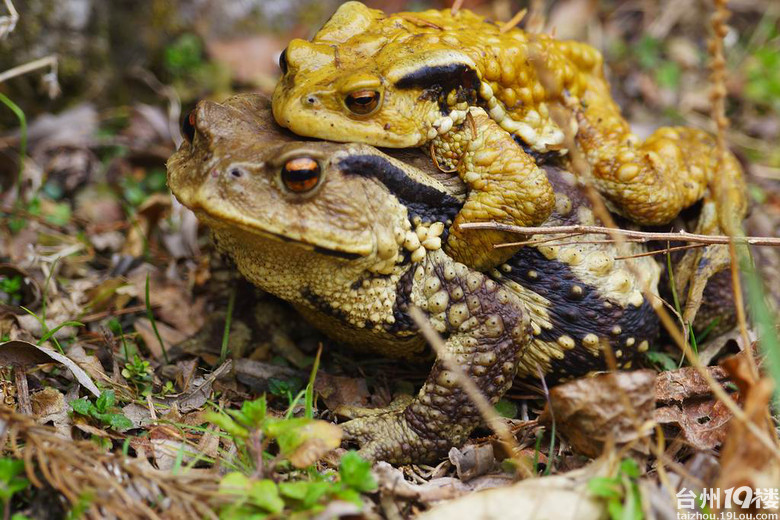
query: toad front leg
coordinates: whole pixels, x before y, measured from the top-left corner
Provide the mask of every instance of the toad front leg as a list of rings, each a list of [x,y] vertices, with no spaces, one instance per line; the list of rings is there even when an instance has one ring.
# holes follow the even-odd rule
[[[471,271],[462,264],[451,262],[442,252],[430,255],[424,264],[416,268],[414,285],[408,305],[416,305],[424,311],[432,324],[446,339],[447,352],[453,361],[470,376],[486,397],[494,404],[509,389],[516,371],[516,360],[522,348],[529,340],[529,323],[527,314],[518,298],[481,273]],[[361,444],[361,454],[371,459],[402,463],[431,461],[447,453],[450,447],[462,444],[481,420],[475,407],[441,360],[437,360],[420,392],[404,409],[352,420],[341,425],[347,435]]]
[[[447,251],[454,259],[480,271],[495,267],[512,256],[518,248],[493,249],[494,244],[517,240],[517,235],[497,231],[469,230],[460,229],[459,224],[490,221],[520,226],[537,226],[544,222],[551,213],[555,200],[554,193],[545,173],[525,151],[481,108],[470,108],[462,124],[434,139],[431,150],[438,166],[456,170],[469,189],[466,201],[454,220],[446,246]]]

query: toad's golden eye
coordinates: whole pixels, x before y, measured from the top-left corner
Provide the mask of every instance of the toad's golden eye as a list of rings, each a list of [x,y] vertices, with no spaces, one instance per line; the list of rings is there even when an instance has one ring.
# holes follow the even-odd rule
[[[380,93],[375,90],[360,90],[348,94],[345,100],[345,103],[348,109],[354,113],[360,115],[366,115],[374,111],[378,107],[380,99]]]
[[[309,157],[301,157],[293,159],[287,161],[284,165],[281,172],[281,178],[285,187],[292,192],[297,193],[304,193],[309,191],[316,187],[321,178],[321,167],[317,161]]]

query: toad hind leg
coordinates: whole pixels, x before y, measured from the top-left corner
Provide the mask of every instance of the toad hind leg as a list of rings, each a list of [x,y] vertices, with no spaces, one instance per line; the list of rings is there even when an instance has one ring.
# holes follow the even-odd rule
[[[697,233],[740,235],[742,221],[747,213],[747,195],[742,169],[735,156],[727,150],[720,158],[714,137],[701,130],[683,127],[664,127],[657,130],[642,143],[637,142],[613,101],[589,102],[586,94],[583,104],[586,108],[578,113],[579,132],[576,139],[585,152],[592,167],[593,182],[598,191],[610,201],[617,212],[640,224],[659,225],[670,222],[682,210],[703,199],[704,203],[697,225]],[[685,319],[692,321],[697,313],[705,285],[710,277],[729,266],[729,255],[723,246],[711,245],[701,250],[691,250],[685,256],[681,284],[689,286]]]
[[[519,299],[482,274],[467,270],[464,265],[450,262],[442,266],[426,265],[420,286],[426,288],[437,287],[436,292],[419,290],[411,302],[425,311],[434,327],[447,336],[446,349],[453,362],[463,369],[493,404],[510,388],[516,369],[516,358],[529,339],[529,321]],[[360,453],[370,459],[401,463],[430,461],[446,454],[450,447],[462,444],[481,421],[478,412],[441,359],[437,359],[420,392],[405,409],[351,420],[341,425],[347,436],[361,445]]]
[[[517,235],[496,231],[459,229],[459,224],[490,221],[519,226],[537,226],[544,222],[552,211],[555,200],[554,192],[544,171],[536,165],[534,159],[518,146],[510,134],[505,131],[481,108],[471,108],[465,123],[434,139],[432,150],[438,165],[458,170],[459,175],[469,189],[466,201],[454,220],[446,246],[447,250],[454,259],[480,271],[485,271],[495,267],[512,256],[519,248],[507,248],[495,249],[492,245],[518,239]]]
[[[659,128],[643,142],[639,143],[613,101],[605,94],[598,95],[595,89],[586,94],[582,102],[584,109],[577,113],[579,129],[577,139],[592,166],[593,181],[596,187],[613,205],[617,212],[642,225],[660,225],[670,222],[685,208],[706,197],[715,197],[707,189],[718,192],[719,213],[716,218],[721,231],[736,233],[747,210],[747,200],[742,170],[735,156],[727,151],[720,163],[715,139],[705,131],[684,127],[669,127]]]

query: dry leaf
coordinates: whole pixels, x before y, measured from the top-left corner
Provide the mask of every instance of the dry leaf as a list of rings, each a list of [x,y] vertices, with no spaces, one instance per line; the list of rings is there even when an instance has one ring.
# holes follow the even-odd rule
[[[777,438],[773,423],[770,419],[769,404],[773,394],[774,385],[771,379],[767,378],[756,379],[752,372],[747,355],[740,354],[726,359],[721,364],[729,374],[740,390],[742,407],[749,421],[753,422],[768,438],[775,440],[775,453],[771,454],[766,446],[760,442],[742,421],[732,420],[721,454],[721,473],[717,486],[722,489],[737,488],[745,485],[752,490],[759,489],[776,489],[780,480],[780,464],[777,457],[778,451]],[[753,504],[750,508],[742,509],[735,506],[734,510],[743,513],[767,513],[780,511],[780,509],[767,509],[762,504],[760,508]]]
[[[43,347],[40,347],[28,342],[16,340],[0,344],[0,365],[8,365],[31,366],[47,363],[54,361],[64,365],[74,376],[81,385],[89,391],[96,397],[100,397],[100,392],[88,374],[73,360],[66,356]]]
[[[653,418],[655,372],[646,369],[638,371],[610,373],[577,380],[557,386],[550,391],[551,408],[547,405],[539,418],[540,423],[550,425],[554,415],[558,432],[570,443],[575,450],[591,457],[598,457],[608,441],[621,445],[631,443],[633,448],[646,453],[646,442],[635,442],[649,437],[650,430],[642,427]]]
[[[300,468],[305,468],[313,464],[329,451],[339,446],[344,432],[335,424],[320,420],[316,420],[300,428],[296,429],[295,435],[303,440],[293,452],[289,454],[289,459],[293,466]]]
[[[506,520],[545,520],[549,519],[564,520],[599,520],[605,518],[605,507],[602,501],[591,496],[586,489],[586,483],[579,479],[574,479],[564,476],[551,476],[526,480],[513,485],[469,494],[436,507],[417,517],[420,520],[451,520],[455,518],[492,518]]]
[[[664,372],[657,375],[655,385],[656,403],[657,407],[654,413],[654,420],[663,425],[673,426],[679,429],[685,441],[695,448],[701,450],[708,450],[720,446],[726,437],[728,424],[733,416],[724,405],[713,397],[711,388],[695,367],[685,367],[677,370]],[[708,367],[706,368],[715,380],[721,383],[727,380],[726,372],[718,367]]]

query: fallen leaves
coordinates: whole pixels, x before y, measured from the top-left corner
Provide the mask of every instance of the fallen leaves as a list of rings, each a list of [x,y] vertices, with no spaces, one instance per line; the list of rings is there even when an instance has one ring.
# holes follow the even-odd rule
[[[776,494],[780,480],[780,458],[778,454],[776,426],[771,418],[769,405],[775,385],[770,378],[755,376],[748,355],[738,355],[725,360],[722,365],[739,389],[741,403],[748,420],[757,425],[776,442],[775,453],[768,453],[766,446],[757,439],[744,422],[735,420],[731,421],[721,455],[721,474],[716,486],[722,489],[737,488],[745,486],[751,490],[751,497],[755,490],[774,489]],[[780,508],[776,507],[769,509],[755,502],[746,510],[734,506],[735,511],[767,514],[771,510],[778,512]]]
[[[655,422],[679,429],[681,435],[686,444],[698,450],[709,450],[720,446],[726,438],[728,424],[732,417],[731,413],[723,403],[714,398],[708,385],[699,372],[694,367],[685,367],[677,370],[659,373],[656,379],[655,389],[657,405],[654,415]],[[726,376],[723,370],[717,367],[707,367],[714,379],[719,382],[725,382]]]
[[[557,430],[572,446],[575,450],[591,457],[598,457],[607,445],[614,445],[619,448],[624,445],[646,453],[648,439],[652,429],[647,427],[653,415],[655,372],[646,370],[611,373],[580,379],[554,387],[550,391],[550,406],[545,408],[539,419],[541,423],[550,426],[554,420]]]
[[[0,343],[0,365],[27,368],[47,363],[55,362],[61,364],[70,371],[82,387],[86,389],[96,397],[100,395],[100,391],[86,372],[77,363],[67,356],[43,347],[19,340]]]
[[[605,507],[602,501],[587,491],[587,478],[580,472],[575,476],[552,476],[526,480],[512,485],[469,494],[460,498],[435,507],[429,511],[417,517],[421,520],[450,520],[454,518],[498,518],[512,520],[558,519],[565,520],[596,520],[604,518]]]

